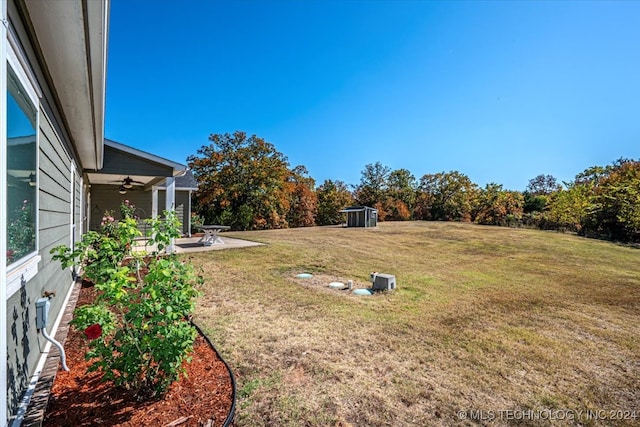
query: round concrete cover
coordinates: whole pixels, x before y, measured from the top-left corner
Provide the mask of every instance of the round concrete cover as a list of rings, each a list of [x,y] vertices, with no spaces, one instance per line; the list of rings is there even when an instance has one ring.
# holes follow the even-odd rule
[[[302,273],[295,276],[298,278],[305,279],[312,278],[313,276],[313,274],[307,273]]]
[[[341,282],[330,282],[328,286],[332,288],[344,288],[345,286],[345,284]]]
[[[369,289],[355,289],[353,292],[353,294],[357,295],[361,295],[368,296],[373,295],[373,292]]]

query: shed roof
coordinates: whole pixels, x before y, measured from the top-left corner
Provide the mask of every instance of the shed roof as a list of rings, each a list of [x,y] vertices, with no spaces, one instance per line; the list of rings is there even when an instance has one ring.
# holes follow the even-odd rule
[[[359,212],[368,210],[377,211],[377,209],[375,208],[370,207],[366,206],[352,206],[346,208],[339,211],[341,213],[355,212]]]

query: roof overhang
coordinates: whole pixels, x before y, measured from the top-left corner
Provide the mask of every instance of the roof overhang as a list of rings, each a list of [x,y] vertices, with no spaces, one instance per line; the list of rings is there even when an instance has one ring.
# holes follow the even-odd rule
[[[128,154],[135,157],[141,158],[146,160],[175,170],[175,173],[171,176],[177,176],[182,174],[187,169],[186,165],[161,157],[156,155],[109,139],[104,139],[104,146],[113,150]]]
[[[53,1],[33,0],[24,1],[42,55],[73,143],[84,169],[100,170],[103,165],[103,150],[107,52],[109,9],[109,0],[57,0]]]
[[[99,171],[85,170],[90,184],[120,185],[128,177],[135,181],[135,185],[142,186],[148,188],[154,185],[162,185],[167,178],[181,176],[186,172],[187,166],[135,148],[110,140],[104,139],[104,161],[103,168]]]

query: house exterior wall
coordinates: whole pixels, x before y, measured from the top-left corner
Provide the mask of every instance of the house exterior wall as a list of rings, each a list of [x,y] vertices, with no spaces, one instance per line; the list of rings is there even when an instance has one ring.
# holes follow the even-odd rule
[[[136,215],[141,219],[152,218],[152,192],[139,190],[129,191],[125,195],[121,195],[117,192],[118,186],[98,185],[91,186],[91,203],[90,230],[97,230],[99,226],[105,211],[109,210],[113,211],[115,215],[115,219],[120,219],[119,206],[126,199],[136,207]],[[176,190],[175,195],[176,199],[175,208],[176,214],[182,223],[182,234],[189,234],[189,217],[190,213],[189,204],[189,191]],[[166,208],[166,192],[163,190],[158,190],[158,213],[161,214]]]
[[[36,230],[35,251],[24,263],[21,258],[8,270],[6,258],[2,259],[2,310],[3,359],[6,353],[6,364],[1,369],[4,389],[1,399],[0,426],[8,425],[17,415],[32,377],[36,372],[48,344],[36,327],[36,311],[35,304],[45,291],[56,295],[51,298],[47,327],[52,336],[54,326],[61,313],[73,283],[72,270],[63,270],[59,262],[53,260],[49,252],[54,246],[63,245],[70,246],[81,237],[84,201],[82,170],[62,118],[62,112],[55,107],[57,101],[45,78],[46,70],[36,46],[31,45],[28,26],[22,22],[22,14],[18,13],[17,1],[2,2],[3,18],[10,18],[1,23],[2,45],[0,75],[3,100],[7,98],[7,61],[11,58],[11,68],[25,77],[30,91],[36,92],[34,107],[37,112],[35,157],[36,161],[35,176]],[[7,148],[6,101],[2,101],[0,110],[5,117],[0,121],[1,142],[0,147],[0,174],[5,177],[9,161],[6,156]],[[7,219],[4,213],[0,217],[0,224],[2,237],[1,252],[5,258]],[[7,180],[0,179],[1,191],[6,193]],[[8,35],[6,29],[10,21],[13,36]],[[7,205],[7,198],[1,198],[3,211]],[[9,37],[12,44],[9,49]]]
[[[72,219],[80,221],[79,215],[73,216],[73,207],[78,205],[81,198],[80,171],[75,168],[73,158],[58,134],[50,116],[41,105],[39,114],[38,157],[38,232],[37,247],[40,260],[37,273],[28,283],[23,281],[19,290],[7,297],[7,349],[8,355],[7,387],[8,391],[7,402],[9,419],[15,417],[21,399],[47,342],[37,330],[35,323],[35,302],[45,291],[56,294],[50,301],[51,306],[48,325],[50,329],[62,309],[66,295],[70,292],[73,282],[70,270],[62,270],[59,262],[52,261],[49,251],[54,247],[60,245],[70,246],[72,242]]]
[[[92,185],[91,190],[91,201],[90,230],[97,230],[101,222],[105,211],[113,211],[115,215],[115,219],[120,219],[120,206],[126,199],[136,207],[136,215],[142,219],[151,218],[152,204],[152,195],[150,191],[144,191],[138,190],[128,191],[124,196],[118,193],[118,186],[100,185]]]

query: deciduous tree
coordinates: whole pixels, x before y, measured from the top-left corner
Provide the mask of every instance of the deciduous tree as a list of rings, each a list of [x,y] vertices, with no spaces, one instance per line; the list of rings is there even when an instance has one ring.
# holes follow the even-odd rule
[[[515,225],[522,217],[524,201],[522,193],[513,191],[504,190],[501,184],[491,183],[486,185],[484,189],[480,190],[475,210],[475,222],[480,224],[508,226]]]
[[[583,229],[587,233],[592,233],[612,239],[626,241],[640,241],[640,161],[621,159],[608,168],[606,176],[600,178],[598,185],[594,187],[593,207],[586,216]]]
[[[554,229],[581,232],[584,223],[588,214],[591,210],[593,205],[593,188],[591,184],[587,182],[575,182],[567,184],[567,189],[558,191],[552,195],[545,218]]]
[[[232,134],[213,134],[209,136],[211,144],[198,150],[197,155],[188,157],[188,163],[198,181],[199,188],[195,195],[195,210],[204,217],[206,222],[229,225],[236,229],[252,229],[279,228],[287,225],[286,220],[290,202],[286,184],[291,174],[286,157],[275,149],[274,145],[256,136],[247,137],[245,132],[238,131]]]
[[[406,221],[411,219],[411,213],[406,204],[400,199],[389,198],[383,207],[385,215],[384,220],[391,221]]]
[[[289,210],[287,217],[289,227],[307,227],[317,225],[315,220],[317,209],[317,196],[314,190],[315,186],[315,181],[308,174],[307,169],[303,166],[298,166],[291,171],[288,184],[288,190],[290,195]]]
[[[477,194],[477,186],[465,175],[457,171],[451,171],[425,175],[420,179],[420,183],[418,188],[417,203],[415,211],[417,219],[434,220],[443,220],[470,221],[472,209]]]
[[[338,224],[343,221],[343,215],[339,211],[353,204],[353,198],[351,193],[344,182],[340,181],[325,180],[316,190],[317,200],[317,210],[316,223],[319,225],[329,225]]]
[[[526,191],[534,196],[545,195],[549,195],[561,189],[562,187],[557,181],[557,179],[551,175],[540,174],[534,178],[529,181]]]
[[[417,184],[416,180],[409,170],[405,169],[399,169],[391,172],[388,178],[388,198],[390,199],[388,203],[389,207],[388,209],[390,217],[394,220],[406,220],[411,219],[411,213],[415,207]]]
[[[388,180],[391,170],[389,167],[382,165],[379,161],[374,164],[367,164],[361,174],[361,179],[360,183],[356,188],[354,194],[357,204],[367,206],[374,206],[379,203],[384,203],[387,196],[388,184]]]

